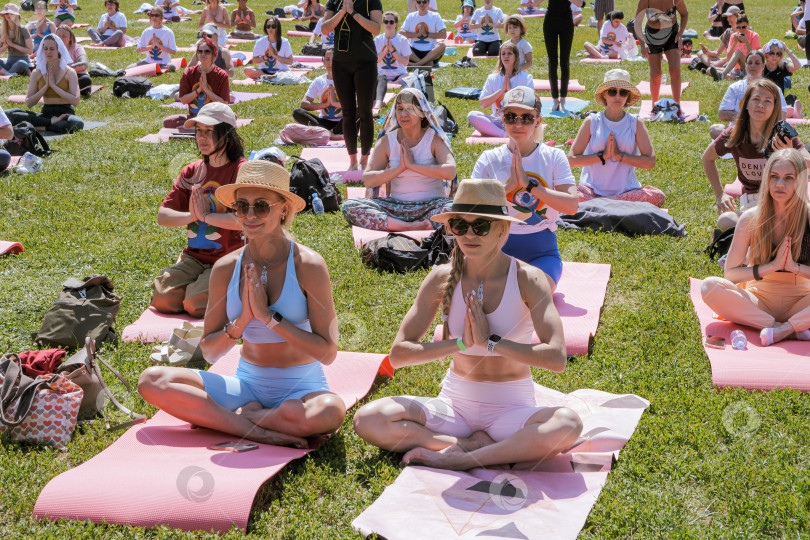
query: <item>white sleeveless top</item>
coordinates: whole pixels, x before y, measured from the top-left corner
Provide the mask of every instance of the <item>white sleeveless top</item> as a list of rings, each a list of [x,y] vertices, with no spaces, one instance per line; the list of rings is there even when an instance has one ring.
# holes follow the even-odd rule
[[[640,183],[635,174],[635,168],[617,160],[606,160],[605,166],[600,162],[582,168],[580,184],[591,187],[598,196],[615,196],[630,190],[640,188]],[[622,120],[615,122],[610,121],[605,116],[603,111],[590,116],[591,121],[590,125],[591,137],[583,154],[593,154],[606,149],[609,134],[613,133],[619,149],[623,153],[635,155],[640,154],[636,144],[637,116],[626,112]]]
[[[391,192],[388,196],[401,201],[416,202],[424,202],[429,200],[446,196],[442,180],[428,177],[410,170],[406,170],[391,181]],[[430,150],[435,133],[432,128],[428,128],[419,143],[411,149],[414,162],[419,165],[437,165],[437,161]],[[400,143],[397,139],[397,130],[387,133],[389,148],[389,169],[398,167],[400,163]]]

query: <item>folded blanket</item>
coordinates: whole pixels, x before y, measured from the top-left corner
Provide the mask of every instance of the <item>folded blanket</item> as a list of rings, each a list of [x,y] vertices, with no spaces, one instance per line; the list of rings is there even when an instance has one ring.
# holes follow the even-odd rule
[[[672,217],[665,211],[648,202],[632,202],[615,200],[607,198],[598,198],[592,200],[579,203],[578,213],[571,215],[561,215],[558,224],[559,228],[581,230],[589,229],[606,232],[618,232],[628,236],[662,234],[678,237],[687,235],[683,225],[678,225]]]

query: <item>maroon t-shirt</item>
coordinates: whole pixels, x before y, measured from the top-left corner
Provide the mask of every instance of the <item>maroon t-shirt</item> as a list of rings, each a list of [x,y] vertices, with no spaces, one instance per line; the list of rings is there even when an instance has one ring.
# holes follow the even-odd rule
[[[209,199],[211,211],[219,213],[231,212],[231,210],[220,203],[216,198],[214,192],[220,186],[234,183],[240,166],[247,161],[243,158],[220,167],[213,167],[199,160],[184,167],[161,206],[183,212],[188,212],[192,185],[199,183],[204,193]],[[241,235],[241,231],[218,228],[206,223],[196,221],[188,225],[188,245],[183,251],[205,264],[212,264],[226,254],[244,245]],[[199,175],[201,168],[205,168],[205,175],[197,181],[195,174]]]
[[[732,149],[726,146],[734,127],[730,126],[724,130],[714,143],[715,152],[720,156],[731,153],[737,167],[738,177],[743,187],[743,193],[754,194],[758,192],[761,183],[762,175],[767,160],[754,144],[748,143],[742,143]],[[804,149],[804,145],[798,137],[793,137],[792,142],[792,147],[798,150]]]
[[[207,79],[208,85],[214,93],[223,99],[228,103],[230,98],[229,78],[227,72],[215,65],[213,70],[207,74]],[[179,92],[178,96],[183,96],[195,90],[199,87],[201,76],[201,65],[199,64],[185,70],[181,78]],[[190,116],[196,116],[200,108],[208,102],[209,98],[207,94],[203,92],[194,100],[188,106]]]

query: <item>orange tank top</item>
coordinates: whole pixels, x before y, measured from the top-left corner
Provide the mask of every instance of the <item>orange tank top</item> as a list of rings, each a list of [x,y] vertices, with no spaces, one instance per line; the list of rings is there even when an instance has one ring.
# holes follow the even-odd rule
[[[61,80],[56,85],[65,92],[69,92],[69,83],[67,79],[67,71]],[[62,96],[58,95],[54,89],[50,87],[46,91],[43,97],[46,98],[63,99]],[[37,82],[37,89],[40,90],[45,84],[44,78],[40,77],[40,78]]]

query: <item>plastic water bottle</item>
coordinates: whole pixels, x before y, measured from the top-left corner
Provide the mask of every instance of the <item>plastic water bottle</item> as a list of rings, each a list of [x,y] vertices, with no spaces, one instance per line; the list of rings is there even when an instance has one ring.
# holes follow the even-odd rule
[[[317,193],[313,191],[312,196],[312,202],[313,212],[317,215],[324,213],[324,206],[322,201]]]
[[[732,348],[736,350],[744,350],[747,346],[747,339],[744,332],[739,329],[732,331],[730,336]]]
[[[667,74],[665,73],[662,74],[661,84],[662,86],[667,84]]]

